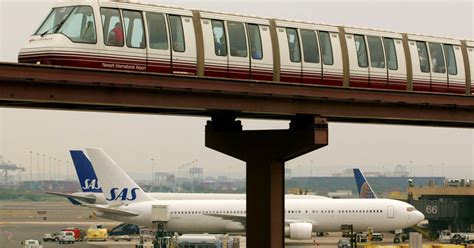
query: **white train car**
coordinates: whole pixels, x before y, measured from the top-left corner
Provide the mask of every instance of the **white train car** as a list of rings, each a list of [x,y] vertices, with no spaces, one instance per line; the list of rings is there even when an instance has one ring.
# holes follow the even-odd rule
[[[120,70],[142,71],[173,74],[184,74],[211,77],[269,81],[339,87],[343,87],[472,95],[473,90],[474,42],[444,38],[351,27],[345,27],[305,22],[264,18],[233,14],[193,10],[174,7],[106,0],[102,1],[77,0],[56,5],[19,54],[19,62]]]

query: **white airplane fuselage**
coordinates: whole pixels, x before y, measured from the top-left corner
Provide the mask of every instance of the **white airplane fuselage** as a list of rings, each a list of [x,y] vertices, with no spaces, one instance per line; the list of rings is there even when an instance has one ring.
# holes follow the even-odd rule
[[[312,223],[313,232],[323,231],[327,232],[340,231],[342,224],[352,224],[355,232],[366,231],[369,226],[378,231],[391,231],[405,228],[415,225],[424,219],[423,214],[416,210],[410,205],[401,201],[386,199],[286,199],[285,204],[285,222],[290,223]],[[167,205],[169,221],[165,222],[165,229],[172,232],[187,233],[216,233],[239,232],[245,231],[245,226],[240,222],[214,215],[237,216],[243,218],[246,213],[246,200],[172,200],[166,201],[154,201],[140,202],[114,207],[115,209],[137,213],[139,216],[126,216],[111,214],[102,214],[103,217],[119,221],[145,226],[154,226],[152,222],[152,205]]]

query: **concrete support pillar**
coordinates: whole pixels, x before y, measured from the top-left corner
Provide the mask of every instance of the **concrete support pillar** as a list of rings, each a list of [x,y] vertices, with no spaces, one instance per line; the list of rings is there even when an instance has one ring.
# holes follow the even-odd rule
[[[240,121],[236,121],[235,116],[228,114],[214,115],[206,126],[206,146],[213,149],[246,162],[247,214],[246,226],[247,236],[247,247],[252,248],[263,247],[284,248],[284,162],[324,146],[328,145],[328,131],[326,119],[309,116],[295,116],[291,121],[289,130],[257,130],[243,131]]]

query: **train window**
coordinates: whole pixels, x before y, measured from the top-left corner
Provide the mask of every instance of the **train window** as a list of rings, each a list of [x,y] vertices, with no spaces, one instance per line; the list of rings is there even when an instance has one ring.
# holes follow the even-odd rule
[[[250,45],[250,49],[252,58],[257,60],[261,60],[263,57],[263,52],[261,38],[260,33],[259,26],[255,24],[248,24],[248,29]]]
[[[364,68],[368,67],[368,60],[367,53],[364,36],[360,35],[354,35],[354,37],[357,55],[359,68],[360,67]]]
[[[324,65],[333,65],[334,63],[333,57],[332,46],[329,34],[330,33],[321,31],[320,30],[319,34],[322,57]]]
[[[234,22],[228,21],[230,22],[227,22],[229,38],[230,50],[230,55],[236,57],[247,57],[248,52],[247,50],[247,46],[245,33],[245,29],[243,24],[239,22]]]
[[[182,21],[180,16],[173,15],[169,15],[170,26],[171,32],[172,43],[173,51],[180,52],[184,52],[185,50],[185,42],[184,33],[182,25]]]
[[[218,56],[227,56],[227,47],[225,30],[223,21],[216,20],[212,20],[211,22],[213,33],[214,42],[215,54]]]
[[[396,50],[394,42],[395,41],[391,38],[383,38],[383,40],[385,48],[385,52],[387,59],[388,68],[391,70],[398,70],[398,66]]]
[[[287,37],[289,49],[290,61],[293,62],[301,62],[301,55],[300,51],[299,40],[297,32],[297,30],[293,28],[286,28]]]
[[[301,30],[301,35],[303,50],[303,56],[304,62],[311,63],[318,63],[320,62],[319,55],[319,50],[318,43],[315,31],[309,30]]]
[[[142,17],[141,12],[124,10],[123,13],[124,18],[125,28],[126,43],[128,47],[133,48],[145,48],[145,38],[143,21]]]
[[[83,43],[96,43],[96,34],[94,17],[92,8],[88,6],[80,6],[74,8],[74,9],[61,26],[58,31],[58,33],[62,33],[74,42]]]
[[[429,46],[430,54],[432,66],[433,66],[432,71],[436,73],[444,73],[446,72],[444,56],[443,57],[443,52],[441,44],[437,43],[431,43],[430,41]]]
[[[421,72],[429,73],[430,71],[430,67],[428,59],[428,54],[426,44],[425,42],[418,41],[416,42],[419,58],[420,68]]]
[[[449,75],[457,75],[457,69],[456,60],[453,47],[452,45],[444,44],[444,50],[447,63],[447,66]]]
[[[385,68],[385,60],[382,42],[380,37],[372,36],[367,36],[367,41],[369,49],[370,55],[370,61],[371,67],[376,68]]]
[[[153,49],[168,50],[169,46],[168,41],[168,35],[165,18],[164,14],[154,13],[146,13],[148,30],[149,38],[149,47]]]
[[[48,16],[36,32],[35,35],[42,35],[54,33],[59,29],[61,25],[68,17],[74,8],[75,7],[62,7],[60,8],[53,8],[49,15]]]
[[[119,10],[115,9],[105,8],[101,8],[101,16],[103,28],[104,40],[105,44],[109,46],[118,46],[122,47],[124,44],[124,38],[122,25],[121,18]]]

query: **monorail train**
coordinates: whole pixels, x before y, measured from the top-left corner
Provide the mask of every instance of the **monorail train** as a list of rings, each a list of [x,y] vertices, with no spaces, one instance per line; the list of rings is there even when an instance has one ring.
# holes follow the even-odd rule
[[[19,54],[18,62],[56,65],[181,74],[250,80],[259,80],[317,85],[456,94],[474,95],[474,41],[463,41],[454,39],[331,25],[211,12],[119,1],[76,1],[58,4],[52,11]]]

